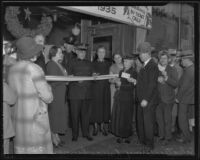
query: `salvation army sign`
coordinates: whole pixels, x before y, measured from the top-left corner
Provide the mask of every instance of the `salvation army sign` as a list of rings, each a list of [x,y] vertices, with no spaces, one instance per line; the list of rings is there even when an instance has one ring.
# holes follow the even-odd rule
[[[125,23],[131,25],[133,25],[144,28],[151,29],[152,25],[152,7],[150,6],[58,6],[65,9],[66,9],[83,13],[101,17],[115,21],[122,22],[120,23]]]

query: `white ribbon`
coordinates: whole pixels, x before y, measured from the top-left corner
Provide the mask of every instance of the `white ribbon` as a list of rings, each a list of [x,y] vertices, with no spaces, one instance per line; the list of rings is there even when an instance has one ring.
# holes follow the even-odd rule
[[[49,81],[81,81],[100,80],[112,79],[118,77],[118,74],[110,74],[112,75],[108,75],[92,76],[45,76],[46,80]]]

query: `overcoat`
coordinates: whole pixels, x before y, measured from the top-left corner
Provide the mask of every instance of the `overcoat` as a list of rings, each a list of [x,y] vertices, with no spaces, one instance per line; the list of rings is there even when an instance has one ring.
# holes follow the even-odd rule
[[[131,136],[132,132],[132,126],[134,107],[134,88],[135,90],[134,84],[127,81],[127,79],[121,77],[121,75],[123,71],[120,71],[119,75],[120,75],[121,84],[120,88],[116,91],[114,99],[114,103],[111,122],[112,133],[117,136],[124,138]],[[137,72],[132,68],[131,68],[125,72],[131,75],[129,76],[137,80]]]
[[[10,105],[12,105],[16,103],[17,97],[17,96],[13,90],[9,87],[7,83],[3,82],[3,137],[4,139],[13,137],[15,134],[12,121],[11,118],[11,110]]]
[[[18,62],[10,68],[8,79],[10,87],[16,92],[17,96],[17,101],[14,107],[14,128],[16,133],[14,142],[15,146],[15,154],[52,154],[53,150],[49,122],[47,104],[51,102],[53,99],[51,88],[45,79],[44,73],[42,69],[37,65],[29,61],[22,60]]]

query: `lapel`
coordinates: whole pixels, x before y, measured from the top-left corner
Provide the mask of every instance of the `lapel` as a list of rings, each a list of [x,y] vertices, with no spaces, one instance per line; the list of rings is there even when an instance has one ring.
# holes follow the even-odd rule
[[[56,66],[58,71],[58,75],[62,75],[63,76],[64,75],[62,70],[60,66],[55,62],[52,60],[53,62]]]
[[[143,67],[144,70],[148,69],[148,68],[151,64],[153,61],[153,59],[149,59],[151,60],[146,64],[147,65]]]

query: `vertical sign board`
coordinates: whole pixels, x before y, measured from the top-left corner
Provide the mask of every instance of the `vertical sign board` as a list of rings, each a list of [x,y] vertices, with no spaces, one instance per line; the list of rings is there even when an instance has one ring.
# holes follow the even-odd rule
[[[69,10],[75,11],[95,16],[101,17],[115,21],[144,28],[149,29],[153,28],[152,27],[152,7],[150,6],[59,6],[57,7],[63,8]]]

